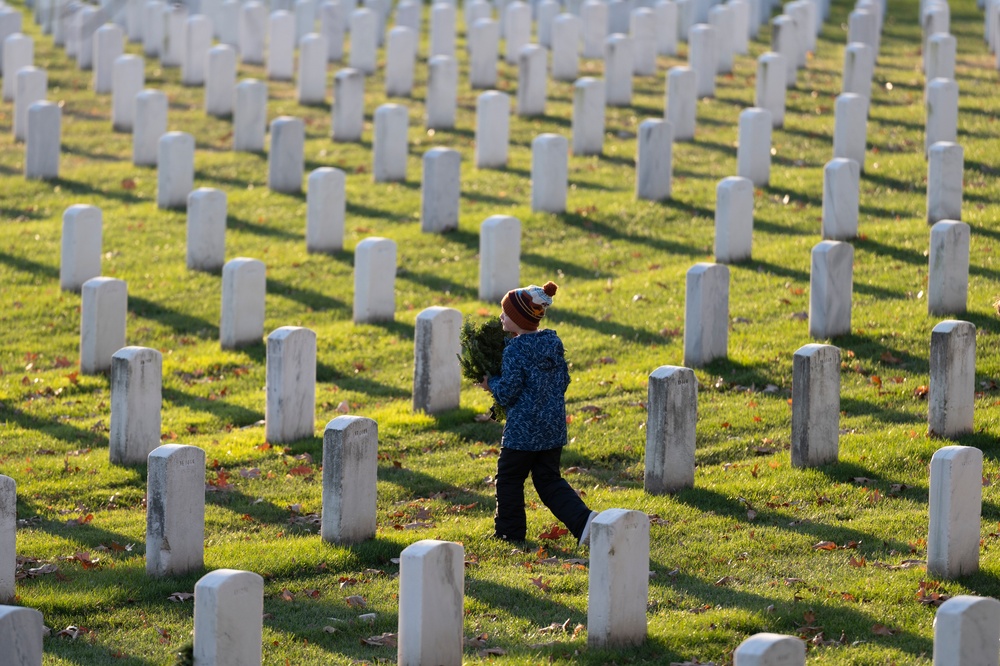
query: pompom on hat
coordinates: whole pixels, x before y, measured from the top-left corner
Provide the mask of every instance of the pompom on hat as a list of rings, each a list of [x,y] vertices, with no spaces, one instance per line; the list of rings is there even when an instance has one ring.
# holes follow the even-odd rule
[[[552,304],[552,298],[559,287],[553,282],[549,281],[543,286],[534,285],[509,291],[501,300],[501,306],[504,314],[514,322],[517,326],[526,331],[536,331],[540,321],[545,314],[547,307]]]

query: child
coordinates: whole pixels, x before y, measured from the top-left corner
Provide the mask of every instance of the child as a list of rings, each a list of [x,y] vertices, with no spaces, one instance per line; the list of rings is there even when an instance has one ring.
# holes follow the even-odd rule
[[[597,513],[590,510],[560,474],[560,454],[567,441],[565,393],[570,381],[562,343],[554,330],[538,330],[539,323],[557,290],[556,283],[548,282],[542,287],[534,285],[508,292],[501,301],[501,320],[504,330],[514,334],[504,348],[500,376],[484,377],[480,386],[492,393],[497,403],[506,408],[507,418],[503,433],[496,477],[497,508],[495,518],[495,537],[505,540],[523,542],[527,532],[524,495],[524,482],[530,473],[540,499],[583,545],[589,544],[590,524]]]

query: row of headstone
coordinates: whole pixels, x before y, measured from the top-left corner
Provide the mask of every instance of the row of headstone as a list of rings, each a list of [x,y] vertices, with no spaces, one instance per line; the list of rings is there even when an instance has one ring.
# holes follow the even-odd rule
[[[659,494],[693,486],[695,469],[695,427],[697,415],[697,381],[693,371],[686,367],[662,366],[649,375],[648,386],[645,469],[645,488],[648,493]],[[791,438],[791,464],[796,467],[816,467],[838,461],[841,354],[837,347],[825,344],[808,344],[796,351],[793,358]],[[975,327],[969,322],[947,320],[936,325],[931,334],[928,424],[930,433],[942,437],[955,438],[972,432],[975,394]],[[697,354],[699,359],[725,357],[728,326],[728,268],[724,265],[702,263],[688,271],[685,329],[685,363],[690,365]]]
[[[458,543],[424,539],[407,546],[400,555],[397,663],[409,666],[421,664],[462,664],[463,654],[464,586],[464,547]],[[593,647],[622,647],[642,644],[647,636],[646,604],[648,599],[649,519],[645,512],[610,508],[596,517],[592,524],[588,601],[588,644]],[[194,659],[208,663],[223,663],[261,664],[263,578],[252,572],[222,569],[205,574],[194,586]]]

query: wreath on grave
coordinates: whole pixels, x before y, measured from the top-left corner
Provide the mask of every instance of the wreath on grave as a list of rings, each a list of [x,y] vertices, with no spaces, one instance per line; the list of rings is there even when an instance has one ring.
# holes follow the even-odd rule
[[[508,335],[504,330],[499,317],[495,316],[479,324],[466,317],[460,333],[461,352],[459,358],[462,376],[478,384],[484,376],[493,376],[501,374],[502,356]],[[505,421],[505,409],[494,401],[490,411],[491,419],[500,422]]]

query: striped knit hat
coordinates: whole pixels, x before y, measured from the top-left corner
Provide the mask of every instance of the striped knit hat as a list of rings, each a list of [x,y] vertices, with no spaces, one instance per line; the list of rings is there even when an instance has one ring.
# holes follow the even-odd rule
[[[556,284],[550,281],[541,287],[534,285],[509,291],[501,300],[501,304],[504,314],[514,322],[517,326],[526,331],[535,331],[548,306],[552,304],[552,299],[558,288]]]

